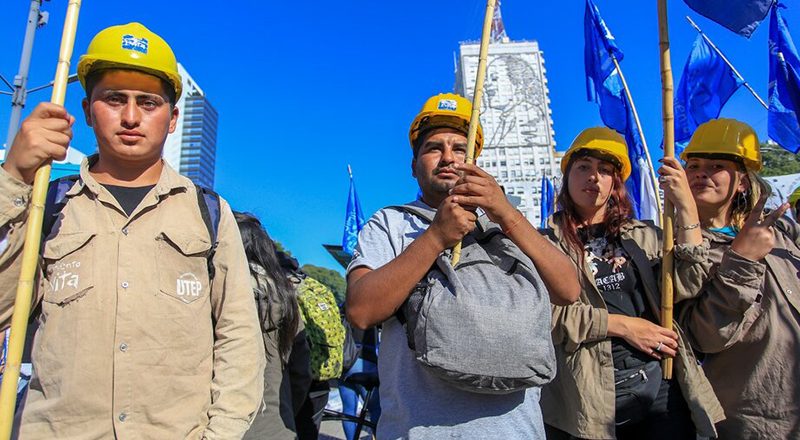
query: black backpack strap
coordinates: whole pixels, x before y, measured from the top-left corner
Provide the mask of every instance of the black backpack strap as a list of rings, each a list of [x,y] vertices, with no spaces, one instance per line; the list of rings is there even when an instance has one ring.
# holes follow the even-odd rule
[[[49,236],[56,221],[60,213],[66,204],[66,194],[74,185],[80,179],[80,175],[76,174],[62,177],[51,182],[48,187],[44,212],[42,228],[42,238]]]
[[[207,256],[207,261],[209,280],[213,280],[215,273],[213,259],[218,243],[218,233],[221,214],[221,203],[219,195],[214,191],[199,185],[195,185],[201,216],[207,229],[212,246]]]

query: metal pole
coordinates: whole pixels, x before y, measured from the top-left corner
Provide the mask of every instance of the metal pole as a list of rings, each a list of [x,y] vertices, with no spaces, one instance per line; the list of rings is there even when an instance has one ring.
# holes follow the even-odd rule
[[[616,56],[609,52],[610,56],[620,77],[626,96],[631,108],[636,126],[643,144],[647,162],[650,172],[651,185],[657,200],[658,218],[659,223],[663,223],[663,214],[661,206],[662,202],[656,181],[654,168],[638,114],[630,91]]]
[[[0,440],[10,439],[16,402],[16,394],[23,350],[25,343],[26,333],[32,302],[38,264],[45,202],[51,167],[48,161],[36,171],[33,186],[22,254],[22,264],[11,323],[7,361],[0,389]],[[53,104],[63,105],[64,103],[70,64],[74,45],[81,0],[69,0],[65,19],[51,100]]]
[[[21,115],[26,102],[27,92],[26,88],[36,30],[40,20],[40,12],[41,0],[31,0],[29,13],[19,66],[19,73],[15,76],[13,85],[14,91],[12,98],[12,107],[6,143],[6,147],[10,148],[12,144],[20,123]]]
[[[769,107],[761,97],[756,92],[738,71],[721,51],[692,19],[688,16],[685,17],[690,24],[704,39],[715,51],[728,66],[732,71],[742,82],[745,87],[759,102],[765,109],[769,109]]]
[[[667,7],[667,0],[657,0],[658,8],[660,61],[662,88],[662,114],[664,153],[664,157],[675,157],[674,118],[674,86],[670,55],[670,46]],[[664,202],[663,229],[662,285],[661,312],[661,323],[662,327],[673,330],[674,288],[673,282],[674,260],[673,248],[674,232],[673,228],[674,220],[674,207],[667,198]],[[672,379],[673,358],[665,358],[662,362],[663,379]]]

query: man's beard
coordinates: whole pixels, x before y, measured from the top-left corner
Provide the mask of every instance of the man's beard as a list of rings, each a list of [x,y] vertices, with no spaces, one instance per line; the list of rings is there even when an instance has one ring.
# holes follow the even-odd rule
[[[430,190],[439,194],[445,194],[443,195],[449,194],[449,191],[456,186],[457,181],[451,180],[446,181],[430,181]]]

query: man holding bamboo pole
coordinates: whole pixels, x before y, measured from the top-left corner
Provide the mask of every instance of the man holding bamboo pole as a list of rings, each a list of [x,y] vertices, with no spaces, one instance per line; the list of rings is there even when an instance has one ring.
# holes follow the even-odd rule
[[[497,182],[477,166],[465,163],[467,135],[472,104],[461,96],[442,93],[429,99],[411,126],[412,170],[423,197],[402,207],[386,207],[374,215],[362,229],[348,272],[347,314],[351,324],[364,329],[383,322],[382,342],[379,360],[382,414],[377,431],[380,438],[435,439],[445,438],[534,439],[545,438],[538,400],[541,385],[552,379],[554,359],[550,327],[550,301],[568,305],[580,294],[575,272],[566,256],[545,240],[517,209],[511,206]],[[529,360],[520,370],[530,370],[523,386],[494,387],[508,378],[461,383],[442,371],[467,367],[470,376],[490,362],[494,371],[502,371],[522,359]],[[425,309],[428,333],[443,336],[438,341],[422,343],[412,336],[421,334],[422,313],[413,306],[420,293],[444,279],[450,280],[424,296],[432,301],[444,301]],[[454,270],[451,264],[449,249],[464,238],[462,261]],[[438,357],[449,358],[449,367],[439,369],[423,362]],[[481,153],[482,135],[478,128],[476,155]],[[439,352],[428,357],[419,353],[427,347]],[[504,302],[509,296],[516,300],[514,308]],[[486,277],[493,273],[495,283],[485,283]],[[469,288],[481,284],[474,297]],[[478,217],[476,207],[486,212]],[[516,350],[520,345],[531,348]]]
[[[225,439],[240,438],[250,425],[262,395],[264,353],[250,285],[248,268],[237,227],[227,203],[220,201],[218,223],[212,232],[200,206],[201,190],[168,166],[161,158],[166,136],[176,128],[181,83],[175,56],[165,41],[138,23],[109,27],[96,35],[78,66],[78,75],[87,93],[83,103],[85,122],[94,129],[99,152],[85,159],[79,175],[63,196],[51,228],[45,229],[35,293],[37,330],[33,343],[34,377],[17,415],[15,429],[21,438],[160,438]],[[63,158],[71,140],[74,118],[61,106],[41,103],[23,123],[0,173],[0,326],[7,326],[13,310],[13,287],[16,283],[34,171],[45,162]]]

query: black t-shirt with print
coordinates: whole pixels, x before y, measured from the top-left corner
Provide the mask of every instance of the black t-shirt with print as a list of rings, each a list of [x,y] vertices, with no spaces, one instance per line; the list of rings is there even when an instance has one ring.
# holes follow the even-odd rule
[[[606,237],[602,224],[580,229],[581,238],[584,243],[584,257],[594,276],[595,283],[605,302],[610,314],[619,314],[632,317],[638,317],[654,321],[652,315],[646,307],[643,287],[634,266],[629,257],[622,247],[619,239]],[[635,365],[652,360],[650,356],[641,352],[629,344],[622,338],[612,337],[612,354],[615,368],[630,368]]]

